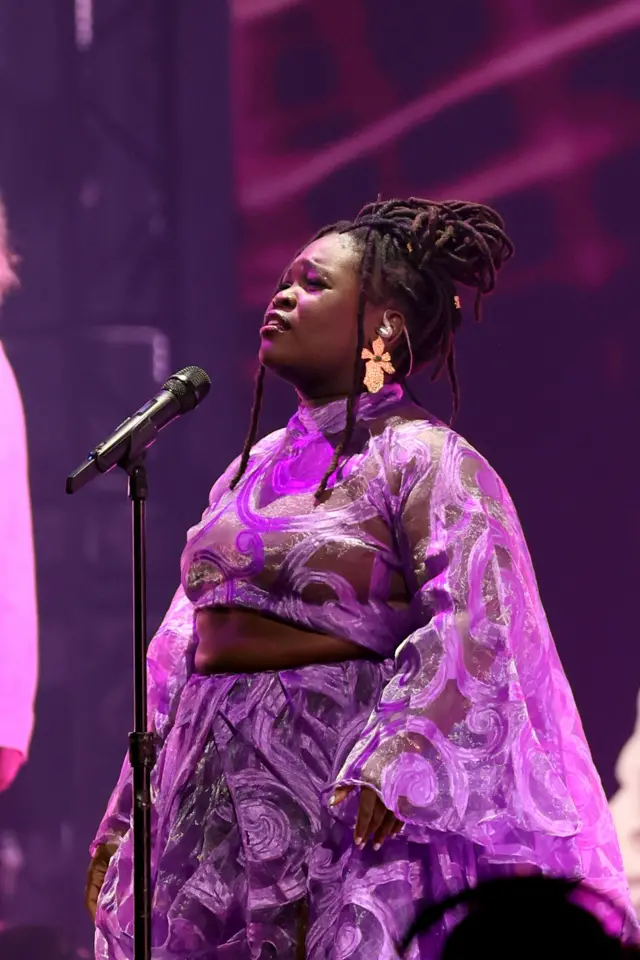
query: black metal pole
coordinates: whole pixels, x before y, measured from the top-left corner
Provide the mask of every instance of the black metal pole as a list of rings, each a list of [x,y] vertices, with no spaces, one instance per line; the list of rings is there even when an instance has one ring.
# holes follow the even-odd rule
[[[148,494],[148,481],[145,466],[139,462],[129,468],[129,496],[132,502],[133,566],[134,698],[134,729],[129,736],[129,750],[133,782],[133,834],[134,940],[134,960],[151,960],[151,912],[152,894],[151,871],[151,800],[150,779],[154,761],[154,738],[147,728],[147,663],[146,552],[146,502]]]

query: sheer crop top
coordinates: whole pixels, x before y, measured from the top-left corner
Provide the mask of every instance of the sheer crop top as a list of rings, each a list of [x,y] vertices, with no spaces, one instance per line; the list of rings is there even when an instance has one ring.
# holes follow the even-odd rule
[[[380,395],[362,397],[352,448],[325,501],[317,504],[314,495],[344,424],[344,401],[319,408],[300,408],[285,430],[274,433],[255,446],[247,470],[235,491],[228,489],[237,461],[213,488],[209,506],[200,524],[190,531],[182,560],[183,587],[195,607],[246,607],[318,632],[324,632],[359,643],[385,658],[392,656],[400,640],[410,631],[412,618],[411,599],[415,591],[410,543],[403,528],[403,511],[413,485],[434,467],[435,459],[421,437],[428,431],[444,437],[447,431],[417,408],[408,408],[399,387],[389,387]]]

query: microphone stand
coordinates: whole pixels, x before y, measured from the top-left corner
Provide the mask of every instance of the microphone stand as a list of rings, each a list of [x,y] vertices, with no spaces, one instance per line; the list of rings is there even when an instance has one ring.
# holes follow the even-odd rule
[[[129,735],[129,756],[132,769],[133,791],[133,876],[134,898],[134,960],[151,960],[151,793],[150,780],[155,758],[154,734],[147,729],[147,644],[146,505],[148,494],[148,479],[143,455],[133,461],[120,464],[129,476],[128,494],[132,504],[133,600],[134,708],[134,729]]]
[[[152,895],[151,872],[151,773],[155,760],[155,737],[147,728],[147,660],[146,504],[148,496],[148,481],[144,457],[149,443],[150,426],[144,422],[127,437],[126,450],[116,464],[128,474],[128,495],[132,504],[133,626],[134,684],[134,728],[129,737],[129,756],[132,769],[133,793],[133,877],[134,899],[134,960],[151,960],[151,913]],[[82,467],[67,478],[67,493],[74,493],[87,483],[92,476]]]
[[[119,427],[111,437],[92,452],[87,460],[66,478],[66,493],[75,493],[97,476],[117,466],[126,472],[129,478],[128,493],[132,506],[134,684],[134,728],[129,737],[129,757],[132,770],[133,794],[134,960],[151,960],[151,917],[152,895],[151,872],[151,773],[155,760],[155,735],[147,728],[147,677],[146,504],[148,496],[148,480],[145,465],[146,450],[152,445],[158,433],[177,413],[166,407],[163,415],[164,394],[171,395],[179,413],[185,413],[194,408],[209,392],[211,381],[205,371],[192,365],[183,369],[168,380],[160,394]]]

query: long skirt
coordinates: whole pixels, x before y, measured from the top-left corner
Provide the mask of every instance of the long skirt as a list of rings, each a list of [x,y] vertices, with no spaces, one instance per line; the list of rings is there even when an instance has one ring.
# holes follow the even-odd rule
[[[396,946],[420,909],[483,878],[477,849],[462,837],[442,833],[430,843],[411,843],[400,835],[375,851],[370,843],[358,851],[353,840],[357,793],[336,808],[329,808],[330,787],[371,713],[392,670],[391,664],[360,660],[288,671],[234,676],[192,676],[182,694],[175,723],[164,744],[153,773],[152,862],[153,894],[152,930],[153,960],[254,960],[308,958],[312,960],[390,960],[397,957]],[[98,907],[96,945],[97,960],[133,960],[132,834],[127,833],[107,872]],[[407,958],[436,958],[440,953],[449,919],[412,947]]]

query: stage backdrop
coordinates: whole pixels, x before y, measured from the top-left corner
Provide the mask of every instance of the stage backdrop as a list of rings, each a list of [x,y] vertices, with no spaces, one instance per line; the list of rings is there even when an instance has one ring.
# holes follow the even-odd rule
[[[497,0],[444,4],[354,0],[122,0],[1,0],[0,16],[0,188],[6,199],[21,264],[22,289],[2,311],[0,331],[23,387],[28,418],[40,600],[42,669],[36,735],[30,765],[0,802],[0,919],[56,923],[89,949],[91,932],[81,904],[87,849],[125,750],[131,720],[129,518],[123,477],[112,477],[71,499],[64,496],[64,475],[110,430],[156,391],[167,373],[193,362],[212,375],[213,391],[201,409],[165,434],[150,458],[150,626],[155,627],[178,581],[178,559],[186,528],[200,516],[210,484],[241,447],[248,421],[260,319],[280,272],[296,249],[325,222],[350,216],[376,195],[472,198],[501,208],[518,249],[478,327],[467,322],[459,339],[462,410],[457,426],[501,472],[518,506],[534,559],[546,608],[607,790],[614,790],[614,758],[631,729],[640,673],[636,618],[640,519],[635,438],[640,330],[635,296],[640,245],[639,3],[635,0]],[[290,390],[268,382],[262,432],[284,423],[295,405]],[[415,385],[426,406],[448,418],[449,390],[423,376]]]

